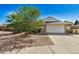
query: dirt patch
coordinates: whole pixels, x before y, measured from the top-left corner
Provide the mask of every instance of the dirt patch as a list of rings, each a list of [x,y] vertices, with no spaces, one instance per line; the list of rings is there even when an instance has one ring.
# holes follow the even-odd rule
[[[36,44],[32,45],[33,46],[40,46],[53,45],[54,44],[49,38],[47,35],[31,35],[31,37],[29,37],[36,41]]]
[[[30,35],[29,37],[20,39],[16,39],[16,38],[12,40],[6,40],[6,39],[2,41],[6,41],[7,42],[1,45],[0,46],[0,52],[2,53],[8,51],[12,52],[13,50],[17,49],[18,50],[29,47],[33,47],[40,46],[53,45],[53,43],[49,38],[47,35]]]

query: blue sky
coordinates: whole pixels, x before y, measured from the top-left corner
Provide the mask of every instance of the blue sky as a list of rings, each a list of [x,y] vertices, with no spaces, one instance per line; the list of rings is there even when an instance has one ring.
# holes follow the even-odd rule
[[[35,7],[39,9],[41,14],[40,18],[44,18],[50,16],[51,16],[63,21],[66,20],[74,22],[76,19],[79,20],[79,4],[27,4],[29,5],[25,4],[27,6],[31,6]],[[6,23],[7,18],[5,17],[8,15],[19,8],[19,7],[23,5],[21,4],[0,4],[0,23],[3,24],[1,23]]]

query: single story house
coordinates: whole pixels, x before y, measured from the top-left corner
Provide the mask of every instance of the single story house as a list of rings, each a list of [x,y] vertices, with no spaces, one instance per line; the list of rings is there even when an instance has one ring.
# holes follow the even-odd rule
[[[50,16],[46,18],[45,21],[45,27],[44,25],[45,29],[45,32],[48,33],[59,33],[57,34],[64,33],[70,33],[71,25],[73,24],[69,23],[63,22],[53,17]]]
[[[79,21],[77,19],[72,27],[72,33],[77,34],[79,34]]]

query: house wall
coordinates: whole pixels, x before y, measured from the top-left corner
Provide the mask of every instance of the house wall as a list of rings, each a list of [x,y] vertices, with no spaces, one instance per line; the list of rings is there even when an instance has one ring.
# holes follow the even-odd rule
[[[73,29],[73,34],[79,34],[79,29]]]
[[[65,29],[66,33],[72,33],[71,25],[65,25]]]
[[[74,34],[78,32],[77,31],[76,29],[72,29],[72,33]]]
[[[77,29],[77,33],[79,34],[79,29]]]

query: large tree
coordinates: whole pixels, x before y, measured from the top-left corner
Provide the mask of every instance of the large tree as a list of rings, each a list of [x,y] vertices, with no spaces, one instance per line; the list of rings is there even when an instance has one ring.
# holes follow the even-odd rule
[[[40,13],[38,9],[33,7],[29,7],[23,6],[22,7],[8,16],[6,17],[8,18],[7,22],[9,22],[8,26],[12,27],[15,33],[16,32],[30,32],[28,33],[35,31],[39,29],[42,23],[42,21],[41,23],[39,19],[38,21],[38,17],[40,16]]]

